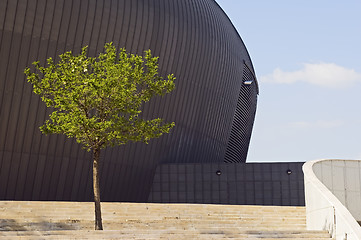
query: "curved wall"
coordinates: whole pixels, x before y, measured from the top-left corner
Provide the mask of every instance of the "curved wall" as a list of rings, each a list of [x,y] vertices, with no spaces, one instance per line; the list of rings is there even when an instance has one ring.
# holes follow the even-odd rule
[[[360,212],[361,188],[360,179],[361,161],[357,160],[348,160],[325,159],[306,162],[303,167],[305,186],[306,217],[307,223],[307,229],[312,230],[327,230],[334,239],[350,239],[354,240],[361,239],[361,230],[360,226],[356,220],[360,220]]]
[[[34,95],[23,74],[23,69],[37,59],[43,64],[46,58],[55,57],[67,50],[79,52],[82,46],[89,45],[90,56],[102,51],[104,43],[112,41],[116,47],[125,47],[128,52],[140,54],[150,48],[154,55],[160,57],[160,74],[174,73],[177,78],[175,91],[162,99],[155,99],[144,107],[144,116],[159,116],[168,121],[176,121],[176,126],[172,132],[147,144],[130,144],[105,150],[102,154],[103,161],[101,183],[103,201],[147,201],[156,166],[161,163],[186,163],[245,162],[254,118],[258,90],[251,61],[243,42],[226,15],[214,0],[102,0],[0,0],[0,199],[35,200],[92,200],[91,177],[91,156],[72,140],[61,135],[43,136],[38,128],[48,116],[49,112],[38,96]],[[251,79],[255,81],[250,85],[245,85],[241,82]]]

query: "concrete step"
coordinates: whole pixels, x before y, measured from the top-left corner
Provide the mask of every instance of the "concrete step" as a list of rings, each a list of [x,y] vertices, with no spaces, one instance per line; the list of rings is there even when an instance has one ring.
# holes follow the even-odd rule
[[[5,239],[231,239],[326,239],[330,239],[328,232],[306,231],[305,207],[250,206],[193,204],[166,204],[122,203],[102,203],[102,210],[104,231],[94,231],[94,203],[64,202],[30,202],[0,201],[0,238]]]
[[[136,240],[147,240],[151,239],[160,240],[168,240],[191,239],[197,239],[204,240],[213,239],[211,240],[221,239],[244,240],[242,239],[253,240],[276,240],[280,239],[285,240],[307,240],[305,239],[314,240],[328,240],[331,238],[322,238],[314,237],[316,238],[300,237],[283,238],[275,237],[277,238],[259,237],[243,237],[225,236],[217,234],[218,235],[191,235],[187,234],[175,235],[155,236],[143,235],[113,235],[106,233],[103,235],[92,235],[94,234],[79,236],[61,236],[63,235],[57,236],[35,236],[13,237],[9,237],[5,240],[17,240],[21,239],[25,240],[34,240],[61,239],[63,240],[66,239],[110,239],[115,240],[113,239]]]
[[[178,213],[179,212],[187,212],[192,213],[195,209],[199,212],[216,213],[226,214],[228,212],[234,212],[251,213],[262,212],[266,214],[268,212],[272,213],[275,212],[292,212],[293,215],[297,214],[303,215],[305,211],[304,207],[271,206],[262,206],[240,205],[227,205],[226,209],[224,205],[210,204],[168,204],[146,203],[122,203],[102,202],[102,209],[105,210],[121,209],[125,212],[142,212],[145,210],[149,211]],[[13,207],[13,209],[26,209],[33,210],[35,207],[37,211],[53,209],[55,211],[63,211],[69,209],[69,205],[72,211],[79,211],[86,210],[93,207],[95,203],[87,202],[58,202],[36,201],[30,201],[26,202],[18,201],[0,201],[0,209],[9,206]]]
[[[141,204],[137,209],[137,205],[120,203],[102,203],[102,210],[103,218],[117,219],[118,220],[136,218],[140,215],[147,219],[162,219],[168,217],[176,217],[185,219],[189,218],[212,219],[217,219],[258,218],[262,215],[262,219],[274,219],[285,220],[283,219],[295,220],[304,219],[305,209],[298,207],[282,207],[256,206],[227,206],[227,208],[217,205],[206,205],[202,204],[198,205],[171,204],[163,206],[160,204],[149,204],[148,206]],[[92,203],[74,203],[69,208],[69,203],[59,202],[59,204],[51,202],[31,202],[31,204],[24,204],[17,202],[0,202],[0,213],[12,215],[12,219],[32,217],[50,217],[53,219],[65,219],[70,218],[93,219],[94,213],[94,207]]]
[[[76,231],[30,231],[8,232],[2,232],[2,236],[7,239],[14,238],[25,238],[30,239],[34,238],[43,239],[59,239],[63,238],[80,239],[109,239],[113,238],[118,239],[163,239],[161,238],[179,239],[187,237],[186,239],[196,239],[203,238],[220,239],[224,238],[241,239],[319,239],[330,239],[328,234],[318,231],[245,231],[236,233],[218,230],[219,231],[196,231],[192,232],[186,231],[169,231],[165,230],[161,231],[153,231],[138,233],[130,232],[126,230],[110,230],[98,231],[90,230],[86,231],[82,230]]]

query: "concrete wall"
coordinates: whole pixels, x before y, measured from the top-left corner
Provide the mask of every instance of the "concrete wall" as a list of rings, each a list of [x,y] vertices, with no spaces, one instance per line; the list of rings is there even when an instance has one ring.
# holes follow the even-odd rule
[[[314,173],[319,179],[338,199],[350,212],[357,221],[361,221],[361,161],[343,160],[325,160],[314,164],[313,169]]]
[[[222,164],[163,164],[158,167],[154,178],[151,192],[149,196],[149,202],[172,203],[203,203],[226,204],[273,205],[283,205],[304,206],[304,189],[302,167],[303,163],[249,163],[245,164],[241,163],[224,163]],[[291,171],[290,175],[287,170]]]
[[[303,167],[305,182],[305,192],[306,206],[307,228],[310,230],[328,230],[335,239],[361,239],[361,229],[353,216],[360,217],[360,191],[360,161],[350,160],[319,160],[307,162]]]

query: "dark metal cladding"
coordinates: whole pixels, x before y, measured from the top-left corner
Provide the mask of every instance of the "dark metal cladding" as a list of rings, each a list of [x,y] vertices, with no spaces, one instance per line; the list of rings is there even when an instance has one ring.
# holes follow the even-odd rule
[[[304,179],[302,168],[304,162],[275,162],[273,163],[200,163],[174,164],[170,163],[162,164],[157,167],[153,182],[152,190],[149,196],[148,202],[162,203],[187,203],[220,204],[255,205],[297,206],[305,206]]]
[[[38,59],[43,65],[48,57],[55,57],[68,50],[78,53],[82,46],[89,45],[90,56],[102,51],[105,43],[112,41],[116,47],[125,47],[128,52],[142,54],[144,50],[151,49],[153,54],[160,57],[160,71],[162,75],[174,73],[177,78],[175,91],[162,98],[154,99],[144,107],[144,117],[161,117],[168,121],[176,121],[176,126],[171,133],[153,140],[148,144],[138,143],[106,149],[102,154],[101,188],[103,201],[147,201],[156,168],[160,163],[202,163],[245,162],[254,119],[258,91],[251,60],[241,39],[229,19],[214,0],[7,0],[0,0],[0,199],[27,200],[74,200],[83,201],[92,200],[91,155],[73,140],[61,135],[46,136],[41,134],[39,127],[49,115],[49,111],[37,95],[32,94],[31,85],[27,83],[22,70]]]

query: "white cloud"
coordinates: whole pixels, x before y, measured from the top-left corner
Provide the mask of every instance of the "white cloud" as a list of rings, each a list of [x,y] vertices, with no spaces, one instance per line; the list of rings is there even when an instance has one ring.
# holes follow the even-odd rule
[[[342,121],[338,120],[320,120],[316,121],[312,121],[314,122],[308,121],[291,122],[289,126],[295,128],[320,128],[327,129],[339,127],[343,125],[344,124]]]
[[[261,77],[258,79],[262,82],[278,83],[289,84],[297,82],[307,82],[307,83],[324,87],[333,87],[331,88],[347,87],[358,81],[361,81],[361,74],[352,69],[348,69],[333,63],[316,63],[312,64],[308,63],[304,63],[302,69],[297,71],[290,72],[286,72],[280,69],[281,68],[276,68],[272,73]]]

